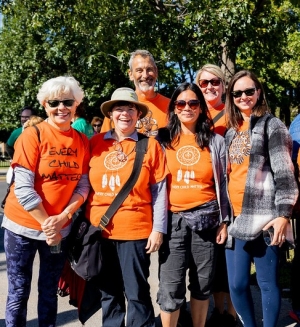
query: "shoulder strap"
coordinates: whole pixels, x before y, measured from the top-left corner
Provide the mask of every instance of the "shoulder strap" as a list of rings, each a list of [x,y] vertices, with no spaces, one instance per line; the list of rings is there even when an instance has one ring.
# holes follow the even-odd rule
[[[225,110],[224,109],[222,110],[214,117],[213,122],[214,124],[223,116],[225,112],[224,113]]]
[[[107,225],[112,217],[124,201],[135,184],[140,174],[145,153],[147,152],[148,142],[149,138],[141,133],[138,133],[138,140],[136,146],[136,155],[134,163],[132,172],[130,176],[124,185],[111,204],[101,219],[98,227],[103,230]]]

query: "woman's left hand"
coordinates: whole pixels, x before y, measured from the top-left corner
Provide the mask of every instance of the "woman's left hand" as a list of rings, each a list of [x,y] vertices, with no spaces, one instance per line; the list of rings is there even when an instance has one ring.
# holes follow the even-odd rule
[[[219,227],[218,228],[216,236],[216,243],[219,244],[224,244],[227,238],[228,234],[227,229],[227,225],[225,223],[221,223]]]
[[[146,250],[149,250],[145,253],[150,253],[158,251],[163,241],[163,233],[154,231],[152,231],[148,239],[147,245],[146,246]]]
[[[289,220],[286,218],[282,217],[278,217],[274,219],[266,225],[264,226],[263,230],[266,230],[273,226],[274,230],[274,235],[271,245],[270,243],[271,246],[276,245],[278,245],[280,248],[285,241],[286,235],[286,230],[289,223]]]

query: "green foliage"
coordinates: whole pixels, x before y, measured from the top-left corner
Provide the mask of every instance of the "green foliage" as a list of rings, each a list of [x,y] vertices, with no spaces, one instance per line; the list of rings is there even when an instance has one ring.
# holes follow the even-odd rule
[[[99,106],[103,101],[108,99],[115,88],[122,86],[133,86],[127,77],[129,54],[137,48],[149,50],[155,57],[159,70],[158,88],[161,93],[170,96],[177,85],[186,80],[193,81],[197,69],[206,63],[220,64],[229,77],[236,70],[243,68],[254,70],[264,82],[272,109],[281,108],[280,115],[289,122],[289,108],[296,103],[299,90],[299,59],[300,55],[299,18],[300,5],[298,0],[220,0],[216,1],[166,0],[45,0],[41,1],[23,0],[1,0],[0,4],[4,23],[0,36],[0,129],[10,130],[18,125],[17,113],[22,106],[31,104],[43,114],[36,99],[37,90],[45,80],[60,75],[70,74],[79,80],[85,91],[85,103],[89,117],[99,114]]]

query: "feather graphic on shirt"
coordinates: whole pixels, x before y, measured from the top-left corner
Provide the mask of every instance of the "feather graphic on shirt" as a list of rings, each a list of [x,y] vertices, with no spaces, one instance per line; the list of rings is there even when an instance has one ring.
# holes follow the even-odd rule
[[[116,185],[120,187],[121,183],[120,185],[120,178],[118,174],[117,173],[115,180]]]
[[[115,177],[112,175],[110,178],[109,182],[109,186],[112,191],[116,190],[115,189]]]
[[[184,180],[186,184],[189,184],[190,172],[188,171],[186,171],[184,175]]]
[[[193,170],[191,170],[190,174],[190,178],[194,179],[195,178],[195,174]]]
[[[180,168],[177,173],[177,180],[178,182],[181,181],[182,177],[182,171]]]
[[[104,174],[102,178],[102,188],[105,188],[107,185],[107,174]]]

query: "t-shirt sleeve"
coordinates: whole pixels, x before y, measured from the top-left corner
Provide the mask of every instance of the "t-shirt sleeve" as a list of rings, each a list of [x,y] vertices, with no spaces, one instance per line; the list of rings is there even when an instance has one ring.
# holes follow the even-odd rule
[[[154,138],[149,138],[149,145],[148,150],[150,157],[150,165],[151,169],[150,178],[150,184],[152,185],[162,181],[165,178],[166,174],[166,167],[165,154],[163,149],[156,139],[152,139]]]

